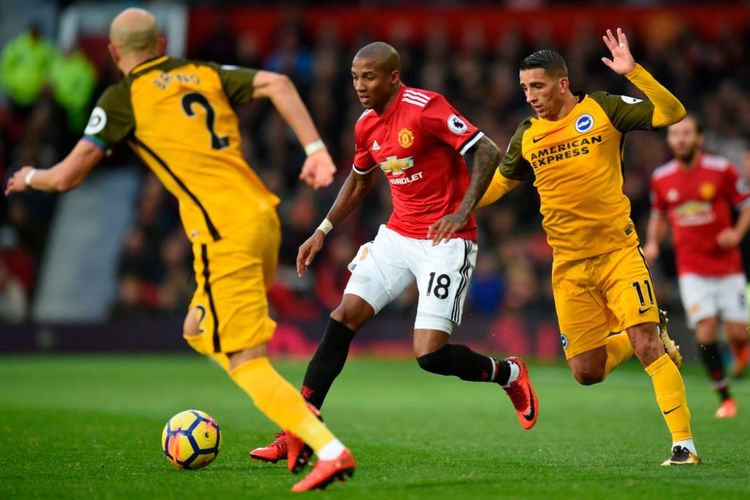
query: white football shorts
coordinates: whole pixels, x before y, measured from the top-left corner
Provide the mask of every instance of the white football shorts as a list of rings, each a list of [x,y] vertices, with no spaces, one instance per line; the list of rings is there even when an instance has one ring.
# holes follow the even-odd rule
[[[687,315],[690,327],[694,329],[700,320],[715,316],[724,321],[747,323],[749,314],[746,293],[747,282],[744,274],[735,274],[709,277],[692,274],[686,274],[679,277],[679,285],[682,302]]]
[[[397,297],[416,280],[419,297],[414,329],[434,329],[450,334],[461,321],[463,307],[469,283],[476,265],[477,243],[457,237],[434,247],[432,240],[420,240],[403,236],[381,224],[374,240],[361,246],[357,254],[348,266],[352,274],[343,293],[357,295],[373,307],[376,314]]]

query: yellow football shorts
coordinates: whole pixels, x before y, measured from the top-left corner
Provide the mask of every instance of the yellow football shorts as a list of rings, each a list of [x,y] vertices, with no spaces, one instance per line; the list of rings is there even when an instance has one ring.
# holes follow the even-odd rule
[[[281,238],[279,218],[274,210],[257,216],[256,223],[241,233],[223,236],[219,241],[193,245],[195,274],[197,287],[189,307],[197,309],[199,323],[200,341],[196,342],[191,336],[190,346],[202,353],[230,353],[257,346],[271,340],[277,324],[269,317],[267,297],[267,291],[272,283],[276,269]]]
[[[606,338],[613,332],[618,332],[635,325],[648,322],[659,323],[658,307],[649,270],[639,246],[635,245],[591,258],[553,263],[552,284],[562,343],[567,359],[606,344]]]

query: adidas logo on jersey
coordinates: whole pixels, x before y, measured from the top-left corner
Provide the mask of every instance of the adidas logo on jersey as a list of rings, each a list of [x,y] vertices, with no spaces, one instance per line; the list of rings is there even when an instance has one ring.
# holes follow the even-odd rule
[[[376,139],[375,141],[374,139],[371,150],[372,149],[374,151],[379,151],[381,148]]]
[[[403,94],[402,101],[408,103],[424,108],[431,98],[425,94],[412,89],[407,88]]]

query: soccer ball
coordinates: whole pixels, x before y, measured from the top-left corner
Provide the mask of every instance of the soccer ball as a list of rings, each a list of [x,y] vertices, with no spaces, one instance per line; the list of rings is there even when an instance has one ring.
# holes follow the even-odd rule
[[[162,435],[162,447],[166,458],[178,468],[189,469],[198,469],[209,465],[218,455],[221,444],[221,438],[220,427],[212,417],[205,412],[191,409],[178,413],[169,420],[164,428]]]

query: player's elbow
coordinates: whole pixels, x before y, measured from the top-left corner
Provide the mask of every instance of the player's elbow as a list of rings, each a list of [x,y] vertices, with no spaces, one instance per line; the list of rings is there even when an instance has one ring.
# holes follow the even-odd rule
[[[670,125],[674,124],[679,122],[687,116],[687,111],[683,104],[679,101],[676,101],[675,105],[670,117],[671,119]]]
[[[659,110],[655,109],[652,120],[654,128],[660,128],[670,126],[680,121],[687,116],[687,111],[683,104],[678,100],[675,99],[674,106],[667,110]]]
[[[272,73],[268,78],[268,91],[271,98],[284,96],[294,92],[294,85],[289,77],[286,75],[278,73]]]
[[[501,194],[498,189],[494,188],[491,184],[478,203],[476,208],[481,208],[491,204],[497,201],[501,196]]]
[[[67,192],[72,190],[81,185],[82,179],[70,176],[60,176],[52,180],[55,191],[60,192]]]
[[[687,115],[687,111],[683,104],[682,103],[678,101],[677,114],[677,118],[676,122],[678,122],[685,118]]]

